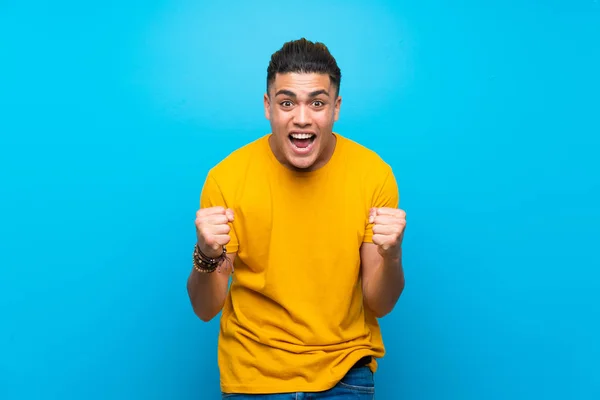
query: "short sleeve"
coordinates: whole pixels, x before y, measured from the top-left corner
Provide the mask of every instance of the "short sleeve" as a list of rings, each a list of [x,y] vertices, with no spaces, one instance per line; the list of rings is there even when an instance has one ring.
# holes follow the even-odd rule
[[[200,209],[219,206],[227,208],[233,208],[232,205],[227,202],[214,176],[209,172],[206,178],[201,192],[200,201]],[[228,253],[238,252],[239,244],[238,238],[235,231],[234,224],[230,223],[231,230],[229,232],[231,239],[229,243],[226,247]],[[234,221],[235,223],[235,216]]]
[[[368,222],[369,212],[370,208],[375,207],[399,208],[399,192],[396,179],[391,168],[388,167],[387,173],[383,175],[384,177],[380,184],[376,185],[369,208],[367,211],[365,224],[366,224],[363,242],[372,243],[373,230],[373,224]]]

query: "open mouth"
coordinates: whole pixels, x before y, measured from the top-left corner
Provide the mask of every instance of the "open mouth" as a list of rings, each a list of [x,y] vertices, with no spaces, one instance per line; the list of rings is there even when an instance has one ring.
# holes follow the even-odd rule
[[[299,151],[305,151],[309,150],[316,138],[316,134],[310,133],[293,133],[289,135],[289,139],[295,149]]]

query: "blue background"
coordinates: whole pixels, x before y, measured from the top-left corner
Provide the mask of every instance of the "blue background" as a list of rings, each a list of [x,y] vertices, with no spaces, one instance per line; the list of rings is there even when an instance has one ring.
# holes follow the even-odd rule
[[[219,399],[216,358],[217,318],[206,325],[193,315],[185,288],[195,236],[193,224],[203,178],[210,167],[228,153],[270,130],[261,108],[268,57],[286,41],[301,37],[326,42],[341,66],[343,106],[337,131],[379,152],[395,169],[409,223],[405,243],[406,289],[395,311],[381,321],[388,352],[376,377],[379,399],[600,399],[600,167],[600,4],[596,1],[419,1],[398,3],[378,1],[280,2],[116,1],[94,2],[0,1],[0,399]]]

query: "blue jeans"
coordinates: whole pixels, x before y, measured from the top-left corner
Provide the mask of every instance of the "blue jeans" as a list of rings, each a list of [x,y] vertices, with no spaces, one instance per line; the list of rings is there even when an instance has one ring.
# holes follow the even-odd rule
[[[323,399],[330,400],[348,399],[361,400],[375,400],[375,394],[374,376],[368,366],[351,369],[334,387],[328,390],[320,392],[301,392],[274,394],[236,394],[222,393],[222,399],[241,400],[317,400]]]

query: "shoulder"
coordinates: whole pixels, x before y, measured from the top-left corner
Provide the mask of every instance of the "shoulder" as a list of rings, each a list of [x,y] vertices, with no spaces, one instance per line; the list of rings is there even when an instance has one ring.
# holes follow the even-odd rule
[[[237,176],[242,175],[250,163],[260,158],[262,152],[264,152],[264,147],[267,139],[267,135],[264,135],[259,138],[252,141],[234,150],[212,167],[209,171],[209,176],[216,179],[224,178],[231,179]]]
[[[399,191],[397,181],[391,165],[379,154],[375,151],[361,144],[347,138],[343,138],[343,143],[350,172],[356,179],[357,185],[364,194],[366,203],[368,207],[397,207],[399,203]]]
[[[364,174],[386,176],[392,173],[392,166],[379,154],[374,150],[358,142],[340,134],[336,133],[336,134],[342,145],[344,150],[344,157],[349,165],[356,169],[356,172],[362,171]]]
[[[352,176],[357,187],[366,197],[369,206],[392,206],[398,203],[399,193],[397,181],[392,166],[379,154],[375,151],[357,142],[345,137],[341,137],[341,141],[345,160],[342,162],[345,164],[346,172]]]

